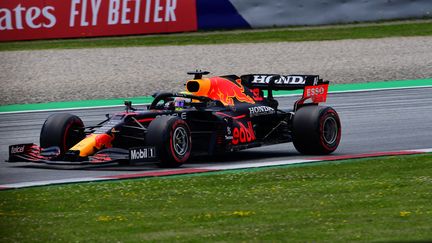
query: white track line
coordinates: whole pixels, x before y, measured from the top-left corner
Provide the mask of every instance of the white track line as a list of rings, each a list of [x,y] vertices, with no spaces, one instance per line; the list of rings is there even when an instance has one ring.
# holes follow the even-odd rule
[[[58,180],[48,180],[42,181],[26,182],[16,183],[0,185],[0,188],[21,188],[39,186],[55,185],[60,184],[68,184],[73,183],[90,182],[95,181],[110,180],[108,179],[93,177],[85,177],[83,178],[62,179]]]
[[[284,165],[297,164],[304,163],[317,162],[321,160],[313,160],[303,159],[305,160],[299,159],[295,159],[293,160],[286,160],[274,161],[254,162],[246,164],[236,164],[222,165],[218,165],[202,167],[198,167],[198,169],[217,170],[227,170],[240,169],[255,168],[264,167],[277,166]]]
[[[421,149],[407,150],[408,151],[423,153],[430,153],[432,152],[432,148],[424,148],[426,149]]]

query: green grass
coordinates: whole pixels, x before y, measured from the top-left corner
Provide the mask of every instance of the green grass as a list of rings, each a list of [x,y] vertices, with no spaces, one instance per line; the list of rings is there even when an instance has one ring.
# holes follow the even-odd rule
[[[0,191],[0,242],[109,242],[176,241],[201,242],[212,241],[281,241],[298,242],[409,241],[432,240],[432,155],[423,155],[356,160],[355,162],[336,162],[302,166],[277,167],[265,169],[202,174],[197,176],[182,176],[97,183],[91,183]]]
[[[185,45],[210,44],[239,43],[274,42],[297,41],[313,41],[330,40],[389,37],[412,36],[427,36],[432,35],[432,23],[428,21],[426,22],[414,22],[387,24],[372,24],[365,26],[362,25],[358,26],[354,25],[340,26],[336,27],[332,26],[316,28],[298,28],[263,30],[213,32],[182,34],[171,34],[151,36],[108,37],[104,38],[70,39],[62,40],[27,41],[13,42],[6,42],[0,43],[0,51],[13,50],[59,49],[78,48],[115,47],[144,46]]]

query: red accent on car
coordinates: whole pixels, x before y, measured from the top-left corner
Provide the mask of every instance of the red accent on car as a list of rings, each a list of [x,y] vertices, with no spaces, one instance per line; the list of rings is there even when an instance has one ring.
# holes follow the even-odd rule
[[[313,103],[317,103],[326,102],[328,90],[328,84],[320,84],[322,85],[310,86],[305,86],[303,94],[303,98],[311,98]]]
[[[255,104],[255,100],[248,95],[244,93],[245,89],[243,85],[241,84],[241,80],[237,78],[236,82],[224,78],[217,77],[210,78],[211,87],[208,93],[208,97],[212,99],[221,101],[224,105],[228,105],[233,106],[236,99],[239,102],[245,102]]]
[[[234,117],[231,116],[222,112],[216,112],[217,115],[219,115],[227,117],[231,117],[231,118],[236,120],[241,119],[247,116],[245,115],[241,115]]]
[[[97,154],[93,156],[91,156],[90,161],[92,163],[101,163],[109,161],[112,161],[112,158],[107,154]]]
[[[110,135],[106,134],[97,134],[95,138],[95,147],[99,149],[104,148],[108,148],[112,147],[111,142],[113,139]]]
[[[146,118],[138,120],[138,122],[142,123],[146,122],[150,122],[154,120],[156,118]]]
[[[240,127],[235,127],[233,130],[233,135],[232,144],[236,145],[240,143],[248,143],[256,140],[256,137],[253,128],[252,124],[249,120],[247,123],[247,127],[243,124],[239,122],[238,123]]]

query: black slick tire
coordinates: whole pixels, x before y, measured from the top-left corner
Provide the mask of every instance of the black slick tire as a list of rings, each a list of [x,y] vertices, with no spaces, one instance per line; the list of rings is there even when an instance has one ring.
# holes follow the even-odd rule
[[[305,154],[323,155],[332,153],[336,150],[340,142],[341,136],[341,125],[339,117],[337,113],[333,108],[313,105],[305,106],[299,109],[295,114],[293,122],[293,143],[295,147],[300,153]]]
[[[165,116],[161,117],[157,117],[149,124],[146,136],[146,143],[147,145],[156,147],[156,152],[160,160],[159,167],[168,168],[175,168],[180,166],[188,160],[191,154],[192,143],[189,126],[185,121],[177,117],[171,116]]]
[[[65,113],[61,113],[57,114],[54,114],[48,117],[42,127],[40,135],[40,146],[43,148],[54,146],[58,146],[60,149],[62,155],[73,146],[83,139],[85,137],[84,130],[84,125],[81,119],[77,116]]]

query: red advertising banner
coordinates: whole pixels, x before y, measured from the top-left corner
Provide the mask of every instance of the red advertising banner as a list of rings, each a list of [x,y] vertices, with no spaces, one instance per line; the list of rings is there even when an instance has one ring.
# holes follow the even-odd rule
[[[195,0],[23,0],[0,0],[0,41],[40,39],[105,36],[176,32],[191,31],[197,31],[197,17]]]

